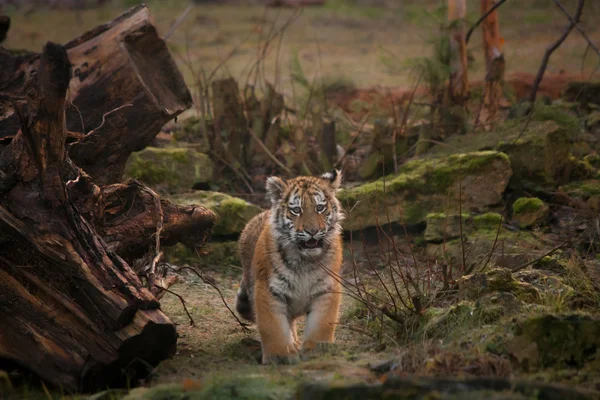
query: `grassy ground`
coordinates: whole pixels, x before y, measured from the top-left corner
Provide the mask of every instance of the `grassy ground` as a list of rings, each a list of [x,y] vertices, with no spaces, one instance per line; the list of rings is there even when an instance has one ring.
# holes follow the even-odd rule
[[[290,62],[296,54],[309,80],[320,75],[329,83],[353,84],[358,87],[385,86],[406,86],[416,78],[405,65],[410,58],[428,56],[430,52],[429,42],[437,33],[445,14],[439,12],[439,0],[407,1],[388,9],[352,5],[352,0],[329,0],[324,8],[306,8],[285,32],[279,51],[277,40],[273,41],[264,64],[266,79],[282,84],[286,94],[291,96]],[[197,5],[167,41],[189,84],[193,85],[192,73],[182,60],[187,59],[196,71],[204,70],[207,75],[222,63],[215,77],[233,75],[243,84],[247,81],[250,68],[257,59],[258,46],[270,32],[272,24],[281,27],[294,11],[288,10],[265,9],[257,6],[217,5]],[[505,40],[505,53],[508,71],[536,72],[546,47],[558,37],[567,21],[550,0],[536,0],[503,5],[500,10],[501,33]],[[4,47],[39,51],[45,41],[66,42],[87,30],[116,16],[136,1],[115,1],[111,6],[78,12],[38,9],[29,14],[9,8],[5,11],[13,18],[12,28]],[[551,74],[564,70],[575,73],[581,70],[586,43],[575,31],[554,54],[548,69]],[[166,2],[149,0],[148,5],[160,33],[164,35],[171,25],[187,6],[188,2],[180,0]],[[593,22],[600,16],[600,5],[587,1],[582,24],[595,43],[600,42],[600,31]],[[475,58],[471,80],[484,78],[480,31],[476,31],[468,45]],[[596,67],[597,59],[590,53],[583,63],[588,74]],[[469,1],[469,20],[475,21],[480,8]],[[573,11],[574,0],[566,0],[565,4]]]

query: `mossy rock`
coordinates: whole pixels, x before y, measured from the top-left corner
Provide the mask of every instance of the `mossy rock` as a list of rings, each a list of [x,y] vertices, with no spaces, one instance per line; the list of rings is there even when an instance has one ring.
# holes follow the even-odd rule
[[[138,179],[161,192],[174,193],[188,191],[196,187],[209,185],[213,179],[213,163],[207,155],[191,149],[179,148],[162,148],[148,147],[143,150],[131,154],[126,165],[124,173],[125,177]]]
[[[540,295],[537,289],[529,283],[520,282],[514,278],[510,270],[503,268],[494,268],[484,273],[476,273],[461,277],[458,281],[458,293],[459,299],[466,300],[477,300],[488,293],[495,292],[506,292],[511,293],[516,296],[519,300],[529,303],[535,303],[539,301]]]
[[[492,149],[506,153],[509,157],[514,174],[510,187],[519,187],[526,183],[531,183],[537,185],[541,183],[552,185],[568,181],[575,167],[572,160],[569,156],[572,146],[570,139],[578,129],[572,121],[565,124],[551,120],[539,121],[533,120],[524,132],[522,123],[517,121],[509,121],[488,132],[480,132],[453,136],[447,139],[443,145],[435,145],[428,152],[428,157],[437,157],[455,153],[455,148],[465,152],[472,152]]]
[[[598,362],[600,343],[600,319],[582,314],[570,314],[568,315],[541,315],[521,320],[516,324],[514,337],[506,346],[507,350],[523,369],[528,371],[551,367],[574,368],[582,368],[586,363]]]
[[[217,376],[212,378],[207,382],[198,382],[198,384],[188,388],[185,384],[163,384],[147,388],[138,388],[131,391],[121,400],[223,400],[228,399],[251,400],[267,400],[285,398],[290,398],[293,392],[294,388],[286,382],[281,382],[254,375],[256,376],[243,376],[234,378]]]
[[[172,246],[165,249],[165,258],[167,262],[178,265],[191,264],[196,264],[209,267],[227,267],[240,265],[240,260],[236,241],[228,241],[224,242],[211,242],[198,254],[181,243]]]
[[[600,180],[594,179],[595,180],[575,181],[563,186],[560,189],[568,194],[573,197],[584,200],[587,200],[593,197],[600,196]]]
[[[503,153],[488,151],[453,155],[439,159],[413,160],[401,166],[399,172],[369,183],[342,190],[338,197],[349,215],[345,223],[345,229],[354,230],[364,227],[373,227],[388,221],[403,223],[410,225],[425,222],[426,216],[430,213],[449,211],[454,212],[459,209],[459,198],[464,210],[479,212],[486,210],[491,206],[499,203],[512,175],[510,163],[507,156]],[[462,187],[462,199],[459,193],[459,187]]]
[[[426,218],[426,229],[424,235],[424,239],[429,242],[437,243],[460,237],[461,231],[461,220],[463,227],[463,234],[466,233],[466,226],[469,216],[468,214],[458,215],[460,214],[429,213]]]
[[[458,266],[462,265],[463,245],[468,267],[477,262],[480,269],[489,258],[488,266],[508,267],[516,267],[528,261],[528,257],[523,257],[523,245],[535,253],[547,247],[529,231],[514,231],[502,226],[498,229],[502,217],[498,214],[489,213],[482,218],[476,216],[466,220],[463,227],[463,241],[459,238],[447,240],[443,243],[427,243],[425,249],[425,256],[431,259],[444,260],[451,265]],[[499,251],[499,243],[502,243],[502,251]],[[488,257],[495,245],[496,250]]]
[[[518,224],[519,227],[524,228],[528,228],[540,223],[548,216],[549,208],[540,198],[527,198],[523,197],[518,199],[514,202],[512,207],[513,211],[513,221]]]
[[[178,205],[201,205],[213,211],[217,216],[217,220],[213,230],[213,237],[236,235],[240,233],[248,222],[263,210],[257,206],[246,201],[223,193],[208,191],[195,191],[193,192],[171,196],[169,200]]]
[[[517,272],[513,275],[515,279],[521,282],[529,284],[536,288],[541,295],[559,297],[567,301],[571,300],[575,297],[575,293],[574,289],[565,283],[562,278],[552,272],[533,269],[526,269]]]
[[[425,241],[432,243],[440,243],[446,241],[452,241],[460,236],[462,228],[462,236],[470,236],[477,237],[495,235],[502,221],[503,217],[497,213],[490,212],[473,216],[463,212],[462,217],[457,214],[433,213],[428,214],[426,218],[426,229],[424,235]]]
[[[558,250],[553,254],[548,256],[545,256],[537,261],[532,265],[532,268],[541,270],[548,271],[559,274],[564,274],[569,270],[568,259],[563,255],[562,251]]]
[[[523,304],[513,293],[499,291],[497,292],[491,292],[483,296],[477,300],[475,312],[478,313],[483,323],[492,323],[497,321],[501,317],[510,314],[516,313],[522,308]]]
[[[448,308],[438,308],[434,307],[427,309],[425,317],[427,321],[423,329],[425,335],[430,338],[447,338],[455,330],[460,327],[464,327],[469,322],[465,320],[474,319],[473,313],[475,308],[473,304],[474,303],[462,301],[461,302]]]
[[[369,384],[362,382],[341,382],[329,383],[317,382],[305,383],[299,386],[294,398],[298,400],[352,400],[407,399],[484,400],[516,400],[547,399],[551,400],[566,399],[589,400],[597,398],[597,392],[565,385],[527,380],[515,380],[506,378],[474,377],[437,377],[399,376],[392,373],[387,376],[383,384]]]
[[[497,231],[503,219],[502,215],[497,213],[489,212],[484,214],[473,216],[473,227],[474,231]]]

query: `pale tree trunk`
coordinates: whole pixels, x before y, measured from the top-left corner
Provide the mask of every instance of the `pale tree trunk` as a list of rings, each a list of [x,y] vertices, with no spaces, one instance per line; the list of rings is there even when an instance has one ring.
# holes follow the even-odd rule
[[[484,91],[483,109],[481,115],[481,120],[486,128],[495,120],[502,96],[502,83],[504,78],[505,62],[502,50],[503,40],[500,35],[497,10],[495,10],[482,22],[483,41],[486,65],[486,79]],[[481,11],[483,16],[494,6],[495,0],[481,0]]]
[[[449,93],[452,101],[459,104],[463,104],[468,96],[469,87],[467,69],[467,57],[464,24],[464,19],[466,16],[466,0],[448,0],[448,20],[450,28],[449,37],[450,35],[450,65],[451,71]]]

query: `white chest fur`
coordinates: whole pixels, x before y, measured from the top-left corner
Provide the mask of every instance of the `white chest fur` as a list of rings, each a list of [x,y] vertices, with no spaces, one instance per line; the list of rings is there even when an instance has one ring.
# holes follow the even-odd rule
[[[323,295],[331,291],[333,282],[333,278],[319,265],[308,263],[295,268],[281,267],[276,269],[275,273],[271,277],[269,283],[269,288],[272,294],[286,304],[287,308],[287,313],[292,319],[304,315],[310,311],[313,301]]]

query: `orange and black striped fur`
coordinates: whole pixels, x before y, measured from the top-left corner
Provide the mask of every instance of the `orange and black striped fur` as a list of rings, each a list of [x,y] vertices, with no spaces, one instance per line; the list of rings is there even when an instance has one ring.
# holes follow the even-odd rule
[[[239,250],[244,271],[237,297],[236,311],[245,319],[256,322],[262,345],[262,363],[292,363],[299,360],[299,356],[312,350],[318,342],[332,342],[338,317],[341,289],[338,276],[342,265],[342,253],[341,224],[343,213],[335,194],[341,183],[341,173],[335,170],[319,177],[299,177],[286,181],[276,177],[267,178],[266,188],[273,207],[251,219],[243,231],[239,241]],[[304,337],[302,343],[297,336],[295,322],[301,316],[307,316]]]

